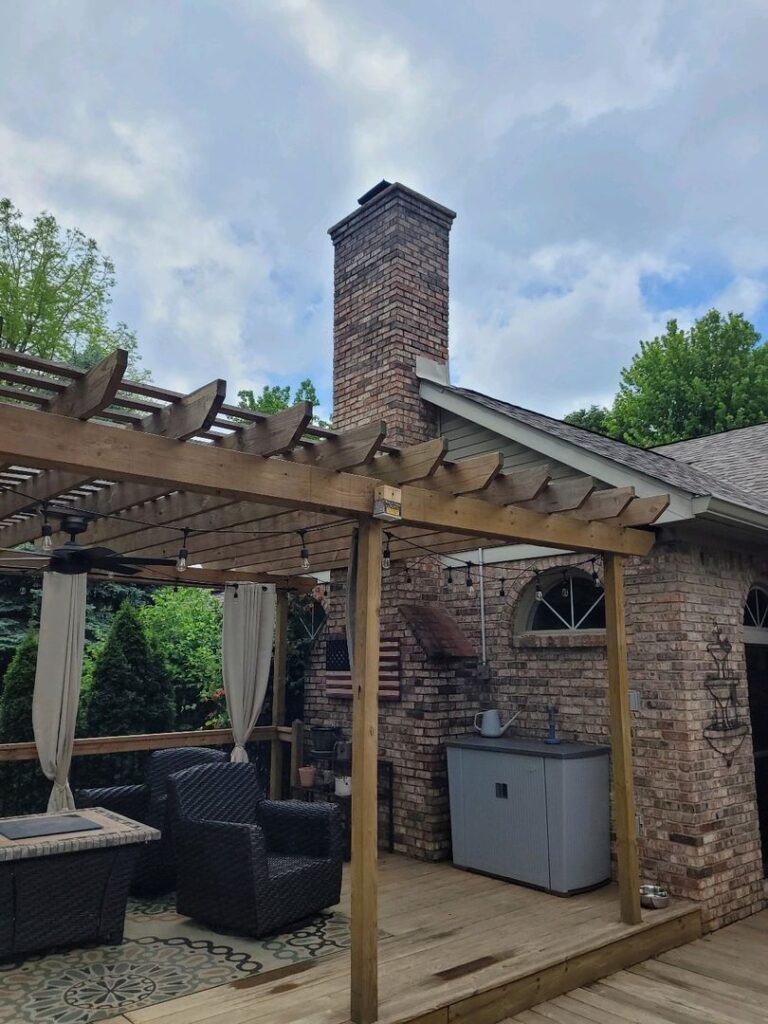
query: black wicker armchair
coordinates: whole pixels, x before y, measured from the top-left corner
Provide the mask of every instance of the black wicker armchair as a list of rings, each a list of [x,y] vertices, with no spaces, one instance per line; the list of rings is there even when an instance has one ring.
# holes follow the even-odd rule
[[[265,800],[256,766],[244,763],[195,767],[174,775],[168,783],[177,863],[177,911],[218,929],[254,936],[267,935],[339,902],[342,871],[342,830],[340,810],[334,804]]]
[[[161,830],[162,836],[160,842],[149,844],[141,851],[131,880],[131,893],[136,896],[150,896],[173,889],[175,885],[175,867],[171,834],[167,812],[168,779],[171,774],[197,765],[226,762],[228,756],[220,751],[198,747],[187,747],[154,751],[146,762],[145,784],[81,789],[74,792],[75,803],[78,808],[100,806]]]

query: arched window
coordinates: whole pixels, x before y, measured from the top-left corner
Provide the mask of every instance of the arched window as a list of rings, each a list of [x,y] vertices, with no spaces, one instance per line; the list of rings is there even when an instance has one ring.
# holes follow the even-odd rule
[[[744,608],[743,622],[745,629],[745,643],[753,643],[768,644],[768,586],[757,584],[750,589]]]
[[[559,571],[543,574],[531,587],[528,595],[529,603],[527,628],[532,631],[577,631],[605,629],[605,608],[603,587],[590,576],[578,571]]]

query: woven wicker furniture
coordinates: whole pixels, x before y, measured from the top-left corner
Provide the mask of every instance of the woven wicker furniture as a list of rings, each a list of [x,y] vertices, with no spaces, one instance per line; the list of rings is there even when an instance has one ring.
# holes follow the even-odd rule
[[[126,905],[131,875],[138,854],[145,845],[156,844],[161,834],[156,830],[102,808],[81,812],[73,812],[101,825],[98,831],[75,832],[13,840],[0,836],[0,958],[4,959],[56,947],[81,945],[91,943],[119,944],[122,940]],[[45,817],[41,815],[28,815],[29,820]]]
[[[341,884],[343,847],[340,809],[336,805],[295,801],[272,801],[264,798],[257,769],[252,763],[199,766],[174,775],[168,782],[177,862],[177,911],[221,930],[262,937],[339,902]]]
[[[220,751],[199,747],[163,749],[152,753],[146,764],[144,784],[82,789],[75,791],[75,803],[78,808],[101,806],[160,830],[162,834],[161,841],[145,848],[138,857],[131,884],[131,894],[138,896],[148,896],[173,889],[175,884],[175,869],[171,831],[168,826],[167,813],[168,778],[172,774],[195,765],[226,762],[228,756]]]

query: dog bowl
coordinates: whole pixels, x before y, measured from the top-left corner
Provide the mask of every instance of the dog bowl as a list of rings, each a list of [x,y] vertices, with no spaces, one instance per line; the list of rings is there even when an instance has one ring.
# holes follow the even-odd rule
[[[641,905],[646,908],[653,909],[662,909],[668,907],[670,902],[670,896],[668,891],[661,886],[653,884],[646,884],[640,886]]]

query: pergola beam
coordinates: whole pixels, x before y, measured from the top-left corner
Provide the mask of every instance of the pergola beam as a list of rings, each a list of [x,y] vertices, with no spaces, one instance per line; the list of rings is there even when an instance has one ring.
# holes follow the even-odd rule
[[[137,427],[141,432],[184,441],[199,431],[208,427],[218,413],[225,395],[226,386],[224,380],[215,380],[176,402],[146,416]],[[88,475],[75,471],[61,470],[57,465],[49,472],[40,474],[17,489],[0,494],[0,519],[5,518],[37,502],[41,502],[90,482],[95,476],[104,477],[103,471],[94,468]],[[37,522],[17,523],[7,534],[7,545],[12,546],[34,539],[39,533]],[[83,378],[72,386],[76,387],[84,382]],[[121,431],[126,434],[133,432]]]
[[[371,515],[378,483],[375,478],[337,472],[277,459],[259,459],[212,445],[182,444],[159,437],[4,405],[0,407],[0,456],[43,468],[60,468],[89,477],[98,476],[164,485],[169,489],[219,494],[237,500],[250,500],[346,516]],[[408,484],[401,489],[402,524],[419,525],[472,536],[516,540],[578,550],[605,550],[623,554],[645,554],[654,545],[650,534],[534,512],[519,508],[500,508],[478,498],[449,496]]]

